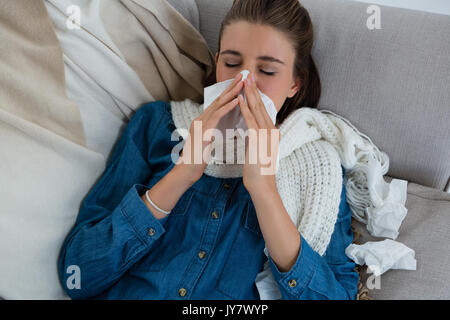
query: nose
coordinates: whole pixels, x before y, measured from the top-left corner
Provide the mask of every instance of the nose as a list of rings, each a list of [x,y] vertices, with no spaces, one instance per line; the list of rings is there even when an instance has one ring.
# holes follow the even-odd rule
[[[255,68],[247,67],[244,66],[240,71],[242,73],[244,71],[248,71],[247,78],[251,79],[252,75],[254,78],[252,79],[255,79],[255,83],[257,83],[257,78]]]

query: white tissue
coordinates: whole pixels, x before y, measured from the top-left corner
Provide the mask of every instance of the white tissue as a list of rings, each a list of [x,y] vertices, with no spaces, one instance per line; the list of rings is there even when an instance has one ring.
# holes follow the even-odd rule
[[[241,129],[245,132],[247,129],[245,122],[240,110],[240,107],[236,107],[223,117],[218,124],[217,129],[221,131],[225,139],[226,129]],[[204,88],[204,102],[203,109],[205,110],[212,104],[214,100],[222,94],[230,85],[235,79],[230,79],[215,84],[211,86]],[[276,119],[277,111],[272,100],[268,96],[264,94],[258,89],[267,112],[274,125],[276,123]],[[243,75],[241,81],[245,80],[250,72],[247,70],[240,71]],[[247,101],[244,89],[240,93],[244,98],[247,103]]]
[[[259,272],[255,280],[255,284],[257,288],[258,292],[260,296],[260,300],[281,300],[282,296],[277,283],[274,278],[271,271],[269,262],[267,259],[264,265],[263,271]]]
[[[381,165],[372,157],[369,161],[369,169],[367,175],[368,188],[370,193],[373,206],[366,208],[367,224],[367,229],[372,236],[396,239],[399,233],[398,230],[407,213],[405,205],[407,194],[407,181],[404,180],[394,179],[389,183],[385,181],[381,173]]]
[[[394,240],[386,239],[382,241],[368,242],[362,245],[350,244],[345,251],[346,255],[358,265],[367,265],[368,267],[375,276],[379,276],[388,270],[391,269],[416,270],[416,265],[415,252],[403,244]]]

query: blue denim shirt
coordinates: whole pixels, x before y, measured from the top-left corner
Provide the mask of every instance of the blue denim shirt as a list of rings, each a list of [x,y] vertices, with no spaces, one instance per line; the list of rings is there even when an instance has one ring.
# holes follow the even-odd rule
[[[318,255],[301,235],[301,247],[295,264],[289,271],[280,272],[272,259],[264,254],[264,241],[251,198],[243,184],[242,178],[217,178],[205,174],[183,194],[169,216],[158,221],[139,197],[148,189],[158,182],[174,165],[171,159],[172,148],[180,142],[171,140],[171,134],[175,129],[169,103],[158,101],[143,105],[134,115],[115,146],[104,172],[83,201],[75,225],[64,241],[58,263],[59,277],[69,297],[76,299],[260,299],[255,283],[255,278],[262,269],[267,258],[283,299],[354,299],[357,291],[358,275],[354,269],[355,265],[345,254],[345,248],[354,240],[350,224],[351,215],[343,187],[338,217],[331,240],[324,256]],[[79,271],[80,287],[67,286],[74,280],[71,266],[77,266]],[[295,280],[296,286],[289,285],[291,279]]]

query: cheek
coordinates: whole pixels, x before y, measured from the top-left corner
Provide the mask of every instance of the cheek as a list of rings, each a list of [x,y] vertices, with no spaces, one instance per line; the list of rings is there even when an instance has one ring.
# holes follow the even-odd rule
[[[260,90],[272,100],[278,112],[280,110],[287,96],[287,94],[285,91],[285,87],[280,81],[272,80],[269,80],[265,81],[261,81],[258,87]]]
[[[219,64],[216,68],[216,80],[217,82],[221,82],[229,79],[234,78],[235,74],[233,73],[232,69],[224,67],[223,65]]]

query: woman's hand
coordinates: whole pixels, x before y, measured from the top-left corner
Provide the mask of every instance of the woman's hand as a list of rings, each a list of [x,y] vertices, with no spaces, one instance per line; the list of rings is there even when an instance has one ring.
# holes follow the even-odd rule
[[[239,104],[248,129],[248,142],[246,148],[245,162],[243,172],[243,184],[250,193],[261,192],[277,192],[275,176],[277,159],[278,155],[280,135],[278,130],[273,123],[266,110],[254,80],[254,76],[250,74],[245,81],[244,88],[248,103],[246,103],[241,95],[239,95]]]
[[[281,272],[288,272],[294,266],[301,248],[301,238],[297,228],[290,217],[277,190],[275,176],[279,147],[280,133],[271,120],[262,101],[253,77],[249,76],[252,81],[244,84],[248,105],[240,95],[239,100],[241,111],[249,131],[249,139],[246,145],[246,157],[244,166],[243,179],[244,185],[249,192],[256,210],[258,222],[270,256]]]
[[[212,146],[212,142],[214,138],[214,133],[211,129],[216,129],[220,119],[233,109],[238,103],[237,95],[243,89],[242,75],[240,72],[227,89],[203,112],[196,118],[191,123],[188,136],[179,159],[176,165],[185,168],[184,172],[194,181],[200,179],[210,159]]]

